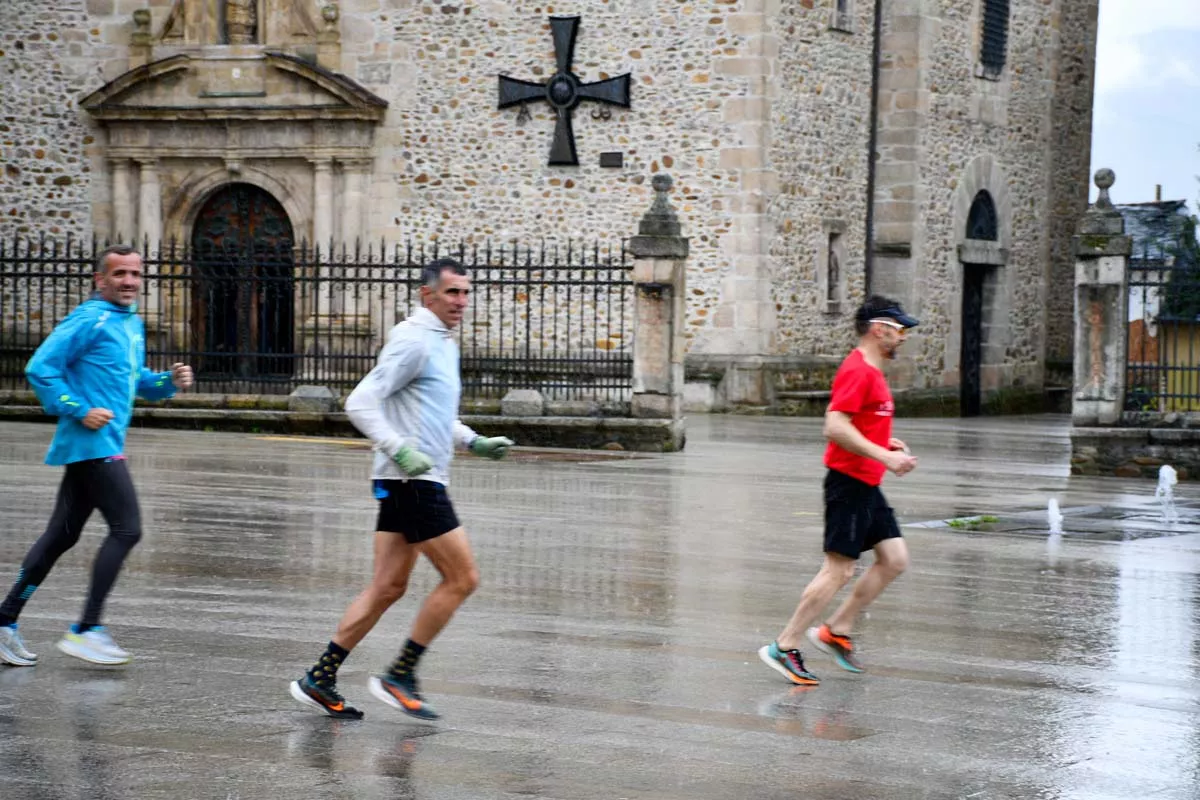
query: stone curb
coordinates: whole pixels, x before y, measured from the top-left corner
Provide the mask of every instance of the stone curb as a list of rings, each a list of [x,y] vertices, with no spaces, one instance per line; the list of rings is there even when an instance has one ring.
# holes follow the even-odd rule
[[[463,422],[486,435],[508,436],[522,445],[576,449],[609,449],[642,452],[673,452],[683,449],[685,437],[683,420],[586,417],[509,417],[498,415],[463,415]],[[204,431],[237,431],[253,433],[285,433],[307,435],[325,435],[360,436],[344,413],[291,412],[274,410],[243,409],[170,408],[157,407],[135,407],[133,426],[138,427],[186,429]],[[0,421],[55,422],[54,418],[47,415],[36,405],[0,405]]]

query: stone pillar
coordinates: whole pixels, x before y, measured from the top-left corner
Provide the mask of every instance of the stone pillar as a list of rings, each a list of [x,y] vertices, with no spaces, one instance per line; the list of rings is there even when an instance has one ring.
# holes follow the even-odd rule
[[[634,257],[633,278],[635,289],[633,356],[634,360],[632,417],[681,420],[686,340],[684,334],[686,303],[685,282],[689,240],[680,235],[680,225],[666,195],[674,183],[668,175],[658,174],[652,180],[655,197],[652,206],[640,221],[638,235],[631,238],[631,251]],[[683,433],[681,424],[676,435],[681,447]]]
[[[343,183],[341,225],[341,238],[348,250],[354,250],[356,243],[363,243],[363,217],[366,180],[370,164],[368,160],[343,161]]]
[[[1108,190],[1116,179],[1110,169],[1100,169],[1094,177],[1100,192],[1097,200],[1080,221],[1074,241],[1075,259],[1075,289],[1074,320],[1075,330],[1074,381],[1072,399],[1072,420],[1074,426],[1109,426],[1118,423],[1123,412],[1126,369],[1128,267],[1132,239],[1124,234],[1123,219],[1110,200]]]
[[[323,254],[331,245],[333,234],[333,198],[332,159],[324,158],[313,161],[314,189],[313,246],[321,248]]]
[[[313,161],[314,183],[313,247],[311,252],[319,257],[318,261],[322,264],[318,269],[319,282],[316,287],[317,307],[316,313],[321,316],[329,316],[332,308],[332,290],[330,270],[327,264],[333,260],[334,254],[330,252],[333,248],[333,189],[332,160],[327,158]]]
[[[162,240],[161,195],[157,161],[153,159],[140,161],[140,173],[139,188],[137,246],[145,249],[144,257],[151,258],[156,256]]]
[[[131,162],[127,159],[114,159],[110,162],[112,178],[112,225],[111,236],[114,242],[133,242],[137,233],[131,170]]]

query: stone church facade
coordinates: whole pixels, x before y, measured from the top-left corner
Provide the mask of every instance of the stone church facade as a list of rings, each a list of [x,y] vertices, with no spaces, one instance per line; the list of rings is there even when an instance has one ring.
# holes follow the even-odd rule
[[[768,403],[781,374],[835,361],[852,344],[852,310],[868,290],[894,295],[923,320],[894,376],[897,388],[956,391],[967,382],[977,394],[1007,387],[1039,388],[1072,356],[1070,234],[1086,206],[1097,0],[880,0],[636,0],[583,0],[562,5],[510,0],[30,0],[0,7],[0,158],[0,236],[38,234],[190,241],[207,209],[233,186],[250,186],[283,219],[294,242],[548,240],[611,240],[630,235],[651,199],[650,177],[665,171],[676,180],[672,198],[691,243],[687,277],[689,361],[721,381],[697,402]],[[570,69],[582,84],[606,84],[628,73],[629,106],[583,101],[570,115],[578,164],[549,164],[558,117],[544,96],[498,108],[498,77],[543,84],[560,70],[550,16],[579,16]]]

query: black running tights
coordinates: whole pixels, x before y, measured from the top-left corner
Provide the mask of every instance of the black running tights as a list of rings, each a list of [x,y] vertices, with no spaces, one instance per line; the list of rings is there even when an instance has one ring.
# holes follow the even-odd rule
[[[58,559],[78,542],[85,524],[94,510],[99,509],[110,529],[94,562],[89,590],[80,624],[81,628],[99,625],[104,602],[114,585],[125,558],[141,537],[141,520],[136,494],[124,457],[111,459],[98,459],[68,464],[60,485],[53,513],[45,531],[28,552],[23,562],[16,582],[0,608],[0,625],[15,622],[28,599],[47,576]]]

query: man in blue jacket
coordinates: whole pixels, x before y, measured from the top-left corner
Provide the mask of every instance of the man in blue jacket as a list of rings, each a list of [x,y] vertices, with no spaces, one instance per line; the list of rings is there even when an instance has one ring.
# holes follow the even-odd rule
[[[174,364],[169,372],[155,373],[145,367],[144,325],[136,313],[138,293],[142,283],[142,258],[132,247],[114,245],[100,254],[95,277],[97,292],[68,315],[36,351],[26,367],[26,374],[46,412],[60,419],[45,462],[66,467],[49,524],[23,560],[15,583],[0,608],[0,662],[16,666],[35,666],[38,657],[27,649],[17,629],[17,618],[30,597],[47,576],[58,559],[76,544],[92,511],[99,509],[110,529],[94,562],[89,591],[81,618],[57,645],[63,653],[100,665],[126,664],[131,658],[99,624],[104,602],[115,582],[125,558],[141,536],[140,510],[123,451],[136,394],[151,400],[166,399],[192,384],[192,370],[184,364]]]

